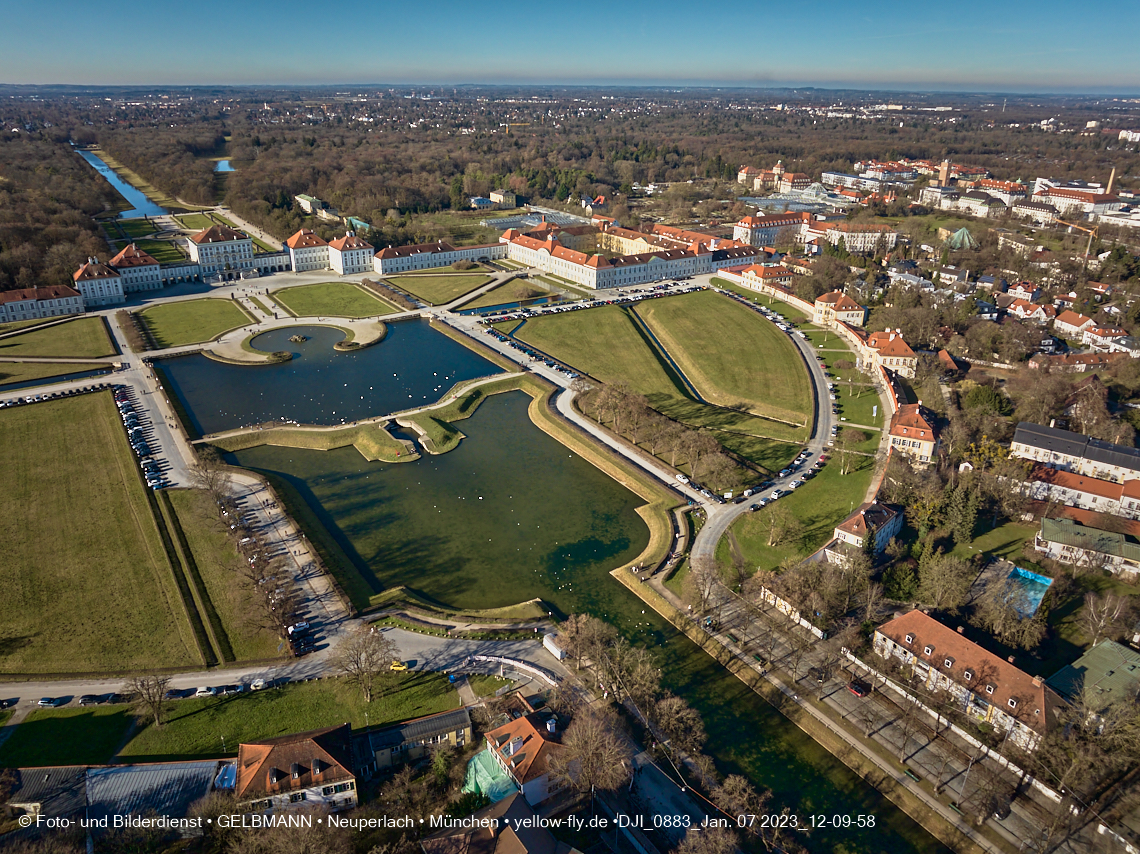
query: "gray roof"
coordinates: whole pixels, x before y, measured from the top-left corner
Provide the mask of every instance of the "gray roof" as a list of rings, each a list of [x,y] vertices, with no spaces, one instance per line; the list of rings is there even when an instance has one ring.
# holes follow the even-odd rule
[[[425,739],[466,729],[471,726],[470,716],[465,706],[458,709],[403,722],[394,726],[362,733],[354,738],[354,752],[359,760],[371,761],[376,751],[383,749],[389,749],[408,743],[417,743]]]
[[[1016,428],[1013,442],[1067,456],[1083,457],[1089,441],[1087,436],[1067,431],[1026,422],[1020,422]]]
[[[1140,653],[1111,640],[1105,640],[1092,648],[1071,664],[1065,666],[1047,680],[1047,684],[1067,699],[1073,702],[1079,695],[1086,685],[1097,699],[1103,701],[1103,707],[1116,700],[1133,700],[1140,689]]]
[[[24,768],[17,769],[17,782],[8,800],[9,804],[41,804],[41,810],[45,815],[66,816],[83,811],[86,806],[86,766],[53,766]]]
[[[177,817],[186,816],[192,803],[206,795],[210,790],[220,764],[218,760],[162,763],[116,766],[93,767],[88,770],[87,783],[90,817],[99,818],[108,814],[143,814],[152,813]]]
[[[1133,562],[1140,562],[1140,543],[1128,535],[1084,526],[1069,519],[1042,518],[1040,536],[1045,541],[1073,547],[1089,552],[1103,554],[1121,558]]]
[[[1084,458],[1109,465],[1140,471],[1140,449],[1114,444],[1097,439],[1089,439]]]

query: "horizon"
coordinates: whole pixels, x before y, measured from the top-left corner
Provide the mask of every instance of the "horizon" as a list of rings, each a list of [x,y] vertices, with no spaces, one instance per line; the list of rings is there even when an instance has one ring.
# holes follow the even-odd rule
[[[441,1],[426,21],[419,8],[389,3],[351,11],[351,16],[313,14],[312,5],[292,0],[247,3],[227,11],[224,21],[205,15],[109,16],[90,4],[64,0],[54,15],[26,5],[6,12],[9,38],[0,54],[0,77],[7,85],[128,86],[490,86],[561,86],[797,89],[812,88],[894,92],[986,93],[1126,96],[1140,93],[1140,62],[1129,39],[1140,27],[1140,4],[1108,3],[1112,26],[1074,12],[1059,0],[1015,0],[1002,4],[963,0],[951,11],[883,3],[864,11],[833,0],[819,0],[808,27],[771,9],[731,0],[708,22],[676,0],[577,10],[580,21],[597,11],[604,28],[567,21],[567,10],[527,4]],[[387,82],[350,84],[351,79]]]

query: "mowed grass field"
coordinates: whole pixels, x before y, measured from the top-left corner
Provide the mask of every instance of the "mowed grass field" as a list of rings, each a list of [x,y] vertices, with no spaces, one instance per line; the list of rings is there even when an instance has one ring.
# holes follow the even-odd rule
[[[235,300],[215,298],[204,298],[195,300],[161,304],[139,312],[138,316],[149,331],[160,348],[177,346],[213,340],[225,332],[251,322],[251,319]]]
[[[5,606],[0,609],[0,672],[19,673],[79,672],[196,664],[201,662],[148,501],[110,391],[0,410],[0,518],[5,519],[3,557],[0,561],[0,588]]]
[[[443,274],[441,275],[424,275],[387,277],[386,281],[398,288],[408,292],[433,305],[445,304],[491,281],[488,276],[480,274]]]
[[[441,674],[408,671],[395,675],[383,696],[376,697],[371,704],[365,703],[361,691],[339,679],[293,684],[222,698],[177,700],[168,704],[169,715],[162,727],[146,726],[119,753],[121,759],[133,761],[160,761],[170,759],[221,756],[223,736],[227,753],[235,753],[239,742],[268,738],[350,722],[354,728],[382,725],[458,708],[460,703],[457,693]]]
[[[121,232],[129,238],[135,239],[145,237],[158,231],[156,226],[153,221],[145,218],[139,219],[118,220],[114,221],[118,226]]]
[[[117,351],[101,317],[84,317],[67,322],[0,339],[0,356],[60,357],[67,358],[101,358],[116,355]]]
[[[84,372],[101,368],[109,368],[110,364],[86,363],[32,363],[0,362],[0,386],[42,379],[46,382],[51,378],[66,374]]]
[[[810,379],[798,350],[785,333],[757,313],[711,291],[700,292],[641,302],[635,309],[706,401],[728,407],[743,404],[752,413],[803,426],[808,423],[813,411]]]
[[[17,730],[0,747],[0,767],[30,767],[52,765],[107,764],[127,734],[132,722],[131,711],[124,705],[45,710],[35,709],[18,725]]]
[[[652,406],[670,418],[692,426],[793,442],[803,441],[810,431],[732,409],[696,401],[689,396],[673,370],[637,327],[625,308],[620,306],[604,306],[583,311],[530,319],[517,330],[517,338],[604,382],[625,381],[635,391],[646,396]],[[753,459],[761,465],[770,467],[760,459]],[[800,364],[797,369],[806,374],[806,369]]]
[[[134,240],[138,248],[151,256],[160,263],[179,263],[187,260],[189,256],[175,243],[170,241],[156,240],[143,240]]]
[[[184,228],[197,232],[209,228],[216,223],[204,214],[186,214],[175,218]]]
[[[516,280],[499,286],[471,301],[462,305],[461,310],[486,307],[512,303],[524,298],[531,299],[548,296],[547,292],[523,282]]]
[[[378,316],[395,313],[396,309],[390,304],[374,296],[355,284],[344,282],[329,282],[283,289],[272,292],[273,299],[300,317],[319,316],[334,316],[354,318]]]

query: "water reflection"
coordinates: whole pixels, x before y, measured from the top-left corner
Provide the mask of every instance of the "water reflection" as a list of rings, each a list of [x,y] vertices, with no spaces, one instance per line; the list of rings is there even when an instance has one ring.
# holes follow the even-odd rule
[[[78,154],[102,175],[124,199],[134,206],[131,210],[121,212],[117,217],[122,219],[149,216],[163,216],[169,212],[152,201],[141,191],[123,180],[99,157],[94,152],[79,150]]]

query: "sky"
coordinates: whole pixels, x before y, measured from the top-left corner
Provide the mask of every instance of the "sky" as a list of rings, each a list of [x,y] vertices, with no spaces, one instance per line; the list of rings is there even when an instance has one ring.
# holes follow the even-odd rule
[[[1140,28],[1140,3],[1136,0],[962,0],[938,3],[730,0],[709,4],[664,0],[528,2],[483,0],[349,4],[323,4],[305,0],[242,0],[206,5],[175,3],[113,4],[59,0],[45,4],[0,0],[0,84],[134,84],[138,85],[387,83],[804,86],[958,91],[1140,93],[1140,55],[1135,40]]]

